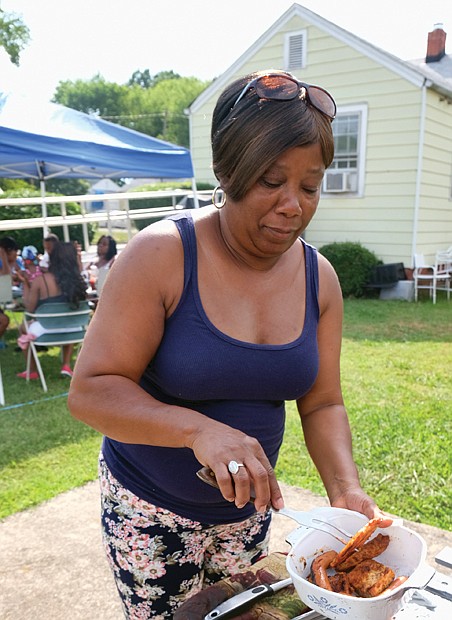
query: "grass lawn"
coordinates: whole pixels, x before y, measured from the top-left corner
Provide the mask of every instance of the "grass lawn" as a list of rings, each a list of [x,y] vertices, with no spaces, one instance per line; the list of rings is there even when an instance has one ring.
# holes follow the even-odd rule
[[[16,373],[26,369],[23,353],[14,351],[18,331],[10,328],[6,336],[8,348],[0,351],[0,359],[6,403],[4,407],[0,407],[0,518],[40,503],[62,492],[94,479],[96,475],[96,458],[102,438],[97,432],[72,418],[65,403],[70,380],[60,376],[59,350],[55,348],[39,354],[49,391],[44,394],[39,381],[27,382],[16,377]]]
[[[382,508],[413,521],[419,521],[452,530],[451,454],[452,386],[450,377],[452,365],[452,305],[441,299],[434,307],[428,300],[418,303],[372,300],[346,300],[342,365],[343,389],[354,437],[354,450],[364,488],[377,499]],[[7,333],[8,348],[0,351],[0,361],[5,389],[6,405],[0,408],[0,518],[29,507],[95,478],[100,437],[95,431],[71,418],[66,407],[67,381],[59,376],[59,362],[57,349],[40,355],[50,390],[45,395],[38,382],[27,383],[14,375],[25,367],[22,354],[14,351],[16,332],[11,328]],[[288,403],[287,427],[277,471],[280,480],[324,495],[324,489],[305,449],[294,403]]]

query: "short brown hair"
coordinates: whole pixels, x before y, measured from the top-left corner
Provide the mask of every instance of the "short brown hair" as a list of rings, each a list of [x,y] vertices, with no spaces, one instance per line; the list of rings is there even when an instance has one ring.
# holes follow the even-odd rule
[[[331,164],[334,156],[334,141],[330,119],[312,106],[307,104],[298,97],[289,101],[260,100],[254,92],[242,98],[235,108],[234,104],[245,85],[260,75],[265,75],[269,71],[260,71],[245,76],[236,80],[224,89],[218,100],[213,113],[211,133],[213,160],[213,171],[225,192],[234,200],[241,200],[255,183],[281,154],[290,148],[320,143],[325,169]],[[271,73],[280,73],[272,70]]]

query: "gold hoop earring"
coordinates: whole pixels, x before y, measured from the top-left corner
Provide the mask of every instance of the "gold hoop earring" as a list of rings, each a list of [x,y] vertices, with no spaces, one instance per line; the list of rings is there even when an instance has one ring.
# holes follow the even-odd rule
[[[212,196],[212,204],[218,209],[219,209],[223,208],[226,202],[226,195],[224,191],[222,190],[221,186],[217,186],[214,190]],[[221,202],[217,205],[216,199],[216,195],[218,191],[219,190],[223,191],[223,194]]]

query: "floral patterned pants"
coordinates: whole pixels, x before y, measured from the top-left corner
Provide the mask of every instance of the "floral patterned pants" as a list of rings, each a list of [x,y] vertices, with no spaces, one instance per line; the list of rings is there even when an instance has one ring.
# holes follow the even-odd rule
[[[99,474],[101,489],[103,541],[109,562],[112,568],[126,618],[132,620],[139,620],[172,618],[175,610],[185,599],[222,578],[244,570],[267,555],[271,515],[269,511],[264,515],[257,513],[241,523],[209,525],[187,519],[144,501],[123,487],[112,475],[101,455],[99,462]]]

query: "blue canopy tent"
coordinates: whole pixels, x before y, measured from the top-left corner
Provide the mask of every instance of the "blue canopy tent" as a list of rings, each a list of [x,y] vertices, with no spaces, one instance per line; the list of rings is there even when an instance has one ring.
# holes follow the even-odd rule
[[[53,103],[32,101],[23,96],[2,93],[0,97],[0,177],[15,178],[34,178],[40,181],[42,195],[45,196],[45,180],[56,177],[92,179],[107,178],[165,178],[192,179],[193,190],[196,195],[193,167],[189,150],[81,112]],[[43,218],[47,216],[45,203],[43,205]]]

